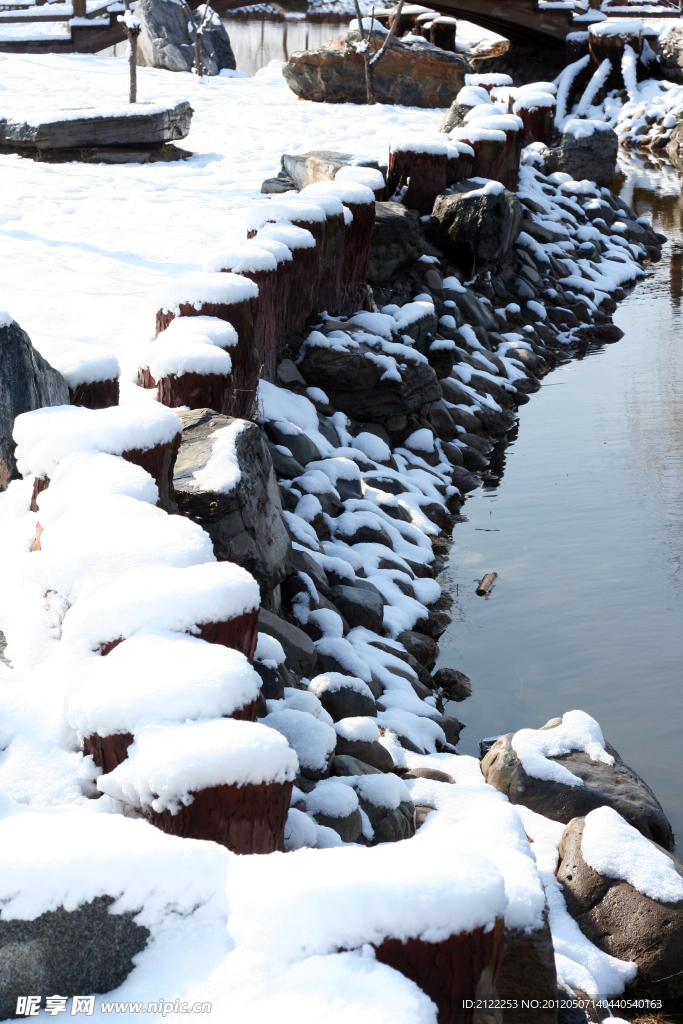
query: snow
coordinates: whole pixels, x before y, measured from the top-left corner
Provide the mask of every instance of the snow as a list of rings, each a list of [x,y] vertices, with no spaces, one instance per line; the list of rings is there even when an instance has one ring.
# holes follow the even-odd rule
[[[339,781],[329,779],[317,784],[315,789],[305,797],[306,809],[310,815],[320,814],[334,818],[344,818],[352,814],[358,807],[358,797],[352,788],[344,785]]]
[[[405,783],[396,775],[390,772],[385,774],[352,775],[340,778],[338,781],[348,786],[353,787],[361,798],[374,806],[390,810],[398,808],[401,803],[411,801],[411,793]]]
[[[311,691],[319,697],[322,694],[328,692],[332,693],[337,692],[342,689],[350,689],[367,697],[373,699],[372,693],[367,685],[363,680],[353,676],[335,672],[328,672],[317,676],[311,680],[310,685]]]
[[[343,738],[350,741],[375,742],[379,740],[380,736],[380,732],[374,719],[367,717],[350,717],[345,718],[334,724],[335,732]]]
[[[273,854],[266,858],[238,857],[231,865],[226,891],[230,907],[229,934],[240,947],[256,950],[285,964],[310,956],[334,953],[340,949],[356,949],[367,943],[379,944],[386,938],[417,938],[436,943],[453,934],[492,924],[503,912],[506,902],[501,874],[486,858],[450,849],[448,830],[441,830],[428,841],[408,841],[371,848],[347,846],[322,851],[300,850],[287,854]]]
[[[374,203],[375,199],[373,190],[362,183],[345,180],[338,181],[331,182],[323,181],[313,183],[302,189],[299,195],[314,198],[326,196],[333,196],[337,198],[343,203],[349,203],[363,205]]]
[[[422,138],[418,136],[403,136],[391,141],[390,152],[412,152],[420,154],[428,154],[443,157],[447,156],[448,151],[445,144],[428,138]]]
[[[0,901],[3,907],[3,920],[34,920],[42,914],[63,907],[70,912],[98,897],[109,895],[115,899],[108,912],[117,914],[132,912],[136,914],[136,923],[153,928],[173,914],[191,914],[197,906],[216,899],[222,891],[229,855],[228,851],[216,844],[166,835],[144,822],[119,815],[56,808],[40,811],[21,809],[0,820]]]
[[[146,724],[214,718],[229,715],[257,699],[261,681],[242,653],[218,644],[211,644],[186,634],[160,633],[132,637],[120,644],[106,657],[93,656],[91,667],[79,685],[75,685],[67,696],[66,709],[69,724],[83,736],[133,733]]]
[[[202,374],[213,374],[227,377],[232,372],[232,361],[230,356],[225,350],[214,345],[188,339],[174,341],[165,337],[166,332],[162,332],[157,341],[149,346],[140,359],[140,368],[148,368],[152,378],[157,382],[170,375],[181,376],[187,373]]]
[[[62,353],[53,360],[53,365],[62,375],[72,390],[81,384],[112,380],[118,378],[120,373],[120,368],[118,360],[115,355],[102,351],[97,351],[92,347],[83,347]]]
[[[565,122],[562,130],[564,134],[572,135],[577,139],[586,138],[590,137],[596,132],[603,132],[612,130],[609,125],[601,121],[572,118]]]
[[[315,847],[317,836],[315,824],[304,812],[292,807],[288,813],[284,836],[284,846],[286,851],[296,850],[305,847]]]
[[[459,91],[454,102],[459,105],[473,107],[479,104],[484,104],[488,103],[493,106],[489,92],[481,86],[468,80],[479,76],[466,75],[466,85]],[[507,79],[509,76],[503,76]]]
[[[159,499],[158,487],[152,477],[142,468],[119,457],[102,453],[94,453],[75,451],[60,461],[53,474],[49,487],[38,495],[37,500],[41,525],[46,526],[72,507],[107,494],[121,494],[155,506]]]
[[[603,806],[590,812],[586,816],[581,842],[581,852],[589,867],[606,877],[626,881],[644,895],[659,902],[670,903],[683,901],[683,876],[677,872],[673,859],[643,836],[611,807]]]
[[[323,771],[326,767],[329,759],[336,746],[336,733],[331,726],[315,718],[307,712],[286,708],[269,714],[260,722],[271,730],[281,734],[295,751],[302,768],[315,771]]]
[[[241,480],[242,473],[236,451],[236,443],[239,436],[249,424],[243,420],[237,419],[208,435],[213,441],[211,454],[205,465],[194,472],[191,478],[183,484],[190,490],[227,494],[235,488]]]
[[[205,304],[232,305],[258,296],[258,287],[253,281],[232,273],[213,274],[209,273],[196,273],[181,278],[158,289],[154,301],[155,307],[163,312],[171,312],[176,316],[180,316],[180,304],[188,304],[199,310]]]
[[[620,20],[610,18],[609,20],[596,24],[591,25],[589,29],[589,35],[598,36],[625,36],[630,37],[643,32],[643,22],[636,19]]]
[[[265,247],[268,241],[278,242],[287,246],[292,252],[299,249],[315,248],[316,244],[315,239],[309,230],[284,222],[275,224],[266,223],[259,231],[256,237],[258,241],[259,247]]]
[[[341,167],[337,172],[335,176],[335,181],[344,183],[349,182],[359,183],[374,190],[382,190],[385,186],[384,177],[380,171],[370,167],[364,167],[350,166],[346,165]]]
[[[509,75],[502,73],[489,73],[485,74],[465,74],[465,86],[487,86],[500,87],[513,85],[513,80]]]
[[[531,112],[538,110],[540,108],[554,108],[556,104],[556,100],[554,95],[540,91],[536,92],[523,92],[516,100],[513,107],[513,113],[518,114],[523,110]]]
[[[227,562],[206,562],[182,569],[163,566],[135,569],[122,575],[105,587],[87,587],[87,597],[68,610],[63,621],[62,638],[70,642],[84,639],[93,650],[115,639],[126,638],[140,631],[167,630],[181,632],[196,632],[197,626],[212,622],[224,622],[259,607],[260,595],[258,584],[246,570]]]
[[[165,330],[159,334],[159,341],[172,341],[178,343],[188,341],[199,341],[207,344],[211,344],[223,349],[234,347],[238,343],[237,333],[234,327],[226,321],[218,318],[204,315],[189,317],[177,317],[173,319]]]
[[[22,414],[15,419],[13,436],[17,444],[17,466],[24,476],[30,472],[39,477],[51,477],[60,460],[75,451],[104,452],[115,456],[133,450],[147,450],[170,441],[182,431],[182,421],[172,410],[152,402],[140,403],[95,410],[72,406],[53,406]]]
[[[245,244],[241,246],[236,245],[227,250],[223,249],[218,253],[208,258],[204,264],[204,272],[221,272],[230,271],[240,274],[277,270],[277,261],[272,253],[255,245]]]
[[[585,751],[592,760],[611,765],[615,759],[604,750],[605,741],[599,725],[592,717],[579,710],[564,713],[561,724],[549,729],[524,729],[515,733],[511,741],[512,747],[518,756],[526,773],[532,777],[574,786],[584,786],[583,781],[561,764],[547,758],[577,751]]]
[[[257,231],[268,223],[294,222],[299,223],[325,223],[326,215],[324,209],[313,201],[306,202],[298,197],[292,199],[266,202],[250,212],[246,219],[246,226],[249,231]]]
[[[297,758],[282,735],[257,723],[221,718],[203,722],[188,722],[163,728],[149,726],[140,730],[128,751],[128,758],[110,773],[99,777],[97,784],[100,791],[123,803],[143,809],[150,808],[159,813],[168,809],[174,815],[194,801],[193,793],[219,785],[235,785],[239,787],[264,783],[282,784],[293,781],[298,769]]]
[[[285,662],[285,653],[283,648],[279,641],[265,633],[259,632],[258,637],[256,650],[254,656],[255,660],[274,668]]]

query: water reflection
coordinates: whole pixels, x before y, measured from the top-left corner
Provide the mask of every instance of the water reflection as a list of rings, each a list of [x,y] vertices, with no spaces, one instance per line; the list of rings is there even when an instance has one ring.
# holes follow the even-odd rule
[[[289,14],[282,20],[226,17],[222,19],[229,35],[236,61],[237,69],[251,75],[274,59],[287,61],[292,52],[316,48],[343,32],[346,25],[338,21],[313,21],[294,12]]]
[[[466,671],[473,679],[473,698],[448,710],[467,724],[459,749],[475,754],[479,738],[543,722],[577,706],[594,715],[623,758],[645,778],[664,805],[680,841],[683,837],[683,794],[679,782],[683,759],[683,702],[680,691],[683,674],[683,365],[680,357],[683,278],[683,230],[680,175],[673,168],[632,155],[626,157],[617,187],[639,215],[651,216],[657,229],[670,236],[661,262],[648,268],[646,278],[619,307],[614,319],[626,333],[621,342],[592,352],[590,358],[559,367],[519,413],[519,426],[506,446],[498,445],[488,458],[499,481],[475,493],[462,508],[468,521],[456,526],[451,559],[443,579],[455,598],[453,622],[442,638],[439,663]],[[475,597],[475,581],[489,570],[499,574],[489,597]]]

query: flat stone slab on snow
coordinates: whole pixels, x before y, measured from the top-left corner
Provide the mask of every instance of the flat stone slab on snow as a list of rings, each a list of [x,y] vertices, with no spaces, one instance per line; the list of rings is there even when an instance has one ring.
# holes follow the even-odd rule
[[[321,150],[298,154],[285,153],[281,157],[282,170],[293,182],[295,187],[300,190],[313,183],[320,181],[330,181],[334,179],[338,171],[344,166],[365,167],[384,171],[378,160],[371,157],[365,157],[328,150]]]
[[[139,145],[172,142],[185,138],[189,133],[193,111],[189,101],[181,101],[171,106],[160,104],[133,104],[114,107],[107,111],[85,106],[79,109],[54,111],[43,116],[38,115],[30,116],[24,121],[0,117],[0,141],[17,149],[60,150],[84,147]]]

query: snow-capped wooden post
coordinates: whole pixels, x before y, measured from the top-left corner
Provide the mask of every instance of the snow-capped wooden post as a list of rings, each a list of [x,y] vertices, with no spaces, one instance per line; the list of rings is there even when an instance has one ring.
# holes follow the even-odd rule
[[[508,120],[512,115],[501,115],[497,118],[474,119],[460,129],[453,131],[451,137],[467,144],[475,151],[471,176],[483,177],[499,181],[507,188],[513,190],[516,186],[521,148],[521,119],[515,117],[514,121],[520,125],[509,131],[506,125],[500,128],[488,126],[499,121]]]
[[[111,353],[95,350],[86,345],[61,354],[53,360],[55,367],[63,376],[69,389],[70,404],[91,409],[102,409],[119,404],[119,382],[120,368],[117,358]]]
[[[588,31],[575,31],[567,34],[565,38],[565,43],[566,65],[574,63],[589,54],[589,35]]]
[[[513,106],[513,113],[521,118],[524,126],[523,133],[523,145],[535,142],[541,142],[547,145],[551,143],[556,107],[556,100],[554,96],[543,92],[536,92],[530,91],[521,91]]]
[[[418,137],[405,137],[393,141],[390,147],[387,186],[390,195],[400,194],[402,203],[408,208],[418,210],[421,215],[431,214],[432,209],[436,196],[445,190],[447,183],[448,150],[446,144],[429,140],[423,140]]]
[[[176,317],[211,316],[230,322],[237,332],[238,344],[231,349],[232,369],[232,393],[229,414],[238,417],[249,417],[254,404],[259,377],[260,361],[254,338],[253,300],[258,299],[258,286],[246,277],[231,273],[204,273],[184,277],[166,286],[158,293],[156,323],[158,336]]]
[[[446,170],[447,187],[458,181],[464,180],[472,176],[475,155],[472,147],[466,143],[449,139],[447,143],[448,155]]]
[[[490,96],[494,89],[513,86],[513,80],[509,75],[502,73],[489,73],[483,74],[474,73],[465,75],[465,85],[481,88],[485,90]]]
[[[312,278],[318,280],[319,262],[316,240],[311,232],[287,222],[265,224],[255,237],[259,246],[274,243],[285,244],[290,251],[292,258],[291,262],[279,264],[278,274],[282,273],[283,289],[283,303],[285,310],[285,332],[298,332],[304,330],[311,317],[310,284]]]
[[[456,52],[456,29],[457,23],[455,18],[444,16],[438,16],[431,23],[431,42],[435,45],[444,50],[452,52]]]
[[[210,721],[196,722],[145,731],[139,735],[127,759],[114,770],[98,779],[98,788],[116,799],[140,809],[154,826],[169,834],[217,842],[238,854],[265,854],[284,850],[284,832],[294,779],[298,768],[297,757],[282,734],[257,723],[221,718]]]
[[[214,717],[223,717],[241,721],[255,722],[260,682],[259,678],[242,653],[184,634],[135,635],[122,642],[106,657],[95,660],[83,683],[70,691],[66,707],[69,723],[83,738],[83,749],[105,773],[111,772],[126,759],[133,739],[153,721],[161,724],[178,723]]]
[[[121,452],[122,458],[141,467],[153,477],[159,490],[159,506],[169,512],[177,511],[173,478],[174,468],[182,437],[182,429],[178,431],[171,439],[146,448],[134,448]]]
[[[495,990],[495,982],[502,966],[504,950],[504,924],[502,918],[498,918],[490,932],[479,926],[471,932],[453,935],[439,942],[428,942],[421,939],[409,938],[405,940],[387,939],[375,947],[376,959],[398,971],[415,982],[436,1003],[438,1024],[470,1024],[473,1020],[472,1009],[467,1009],[466,1003],[473,998],[480,980],[487,979],[491,995]]]
[[[611,63],[611,71],[603,86],[608,89],[626,86],[622,72],[622,62],[626,47],[630,47],[637,59],[641,52],[643,41],[643,23],[635,19],[621,20],[609,19],[606,21],[591,25],[588,32],[588,45],[591,58],[596,67],[600,66],[605,59],[609,59]],[[634,69],[634,85],[635,83],[635,67]]]
[[[260,375],[271,382],[274,378],[277,348],[284,343],[284,327],[278,300],[280,283],[278,269],[278,262],[272,253],[252,243],[238,244],[207,259],[204,268],[208,272],[235,272],[251,280],[258,286],[258,296],[251,301],[254,325],[254,343],[260,359]]]
[[[415,4],[405,4],[401,2],[396,9],[390,18],[388,28],[394,28],[394,33],[399,38],[409,33],[413,32],[417,25],[420,14],[431,14],[435,16],[437,12],[426,7]]]
[[[196,341],[164,341],[163,333],[146,355],[145,364],[138,370],[138,383],[143,388],[157,388],[157,400],[162,404],[169,407],[209,408],[226,415],[232,406],[232,363],[230,354],[217,346]]]
[[[375,197],[372,189],[362,184],[349,181],[315,182],[302,190],[301,196],[317,200],[318,197],[333,196],[340,200],[351,216],[344,215],[345,225],[341,281],[341,315],[350,315],[362,308],[365,293],[371,241],[375,217]]]

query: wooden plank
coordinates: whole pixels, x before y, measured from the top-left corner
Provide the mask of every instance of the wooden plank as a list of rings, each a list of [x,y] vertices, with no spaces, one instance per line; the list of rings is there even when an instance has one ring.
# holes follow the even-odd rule
[[[476,594],[480,596],[484,596],[488,594],[497,576],[496,572],[486,573],[485,575],[477,587]]]
[[[538,11],[535,0],[438,0],[433,6],[441,13],[461,18],[496,32],[514,41],[525,42],[542,39],[562,44],[568,32],[575,30],[577,26],[572,26],[571,12],[564,10]]]
[[[83,110],[83,116],[32,124],[0,119],[0,140],[19,149],[58,150],[84,147],[134,145],[161,143],[183,139],[188,135],[193,111],[188,101],[181,101],[172,107],[164,108],[150,103],[150,110],[145,111],[146,104],[137,104],[130,108],[136,112],[109,115]]]

